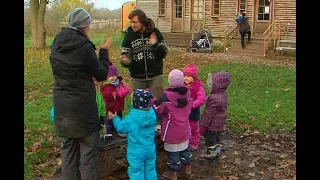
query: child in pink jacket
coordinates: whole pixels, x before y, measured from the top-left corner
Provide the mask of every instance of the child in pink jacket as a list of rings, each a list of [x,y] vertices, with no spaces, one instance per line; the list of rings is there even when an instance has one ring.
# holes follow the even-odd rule
[[[187,175],[192,176],[191,166],[192,160],[192,155],[190,150],[188,147],[190,135],[189,115],[191,111],[192,104],[192,100],[190,97],[190,92],[184,83],[184,76],[182,71],[175,69],[170,72],[168,77],[169,87],[165,89],[162,96],[154,102],[156,113],[160,116],[162,120],[161,129],[161,140],[164,141],[164,148],[166,152],[167,158],[167,170],[163,174],[164,177],[168,179],[177,179],[177,175],[176,172],[181,170],[181,167],[183,167]]]
[[[184,81],[186,85],[190,91],[191,97],[193,99],[192,110],[189,116],[189,121],[191,129],[191,135],[189,143],[190,150],[193,151],[197,150],[199,145],[200,133],[199,125],[200,115],[200,107],[205,103],[206,97],[204,89],[203,84],[198,78],[198,71],[197,67],[193,64],[190,64],[185,67],[183,72],[184,74]]]

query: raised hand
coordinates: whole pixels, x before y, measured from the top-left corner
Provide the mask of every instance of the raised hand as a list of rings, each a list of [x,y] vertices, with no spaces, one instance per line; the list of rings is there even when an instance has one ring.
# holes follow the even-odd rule
[[[111,112],[109,110],[107,114],[108,119],[111,119],[109,120],[114,119],[112,118],[116,115]]]
[[[152,32],[149,38],[150,44],[154,44],[158,41],[155,33],[153,32]]]
[[[129,65],[131,62],[129,58],[127,58],[129,57],[125,55],[121,55],[121,60],[123,64]]]
[[[108,49],[112,47],[113,43],[112,37],[108,37],[106,41],[101,41],[101,46],[100,47],[104,49]]]

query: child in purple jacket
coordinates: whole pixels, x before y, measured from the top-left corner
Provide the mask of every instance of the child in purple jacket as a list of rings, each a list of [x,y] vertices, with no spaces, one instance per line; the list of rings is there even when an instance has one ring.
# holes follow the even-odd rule
[[[170,179],[177,179],[176,172],[180,170],[182,164],[185,169],[185,173],[189,176],[191,176],[191,168],[192,156],[191,152],[188,147],[190,135],[189,116],[192,106],[192,100],[190,97],[190,92],[184,84],[184,76],[182,71],[175,69],[170,72],[168,77],[169,87],[165,89],[162,96],[158,99],[154,101],[154,104],[156,112],[162,119],[161,130],[161,140],[164,141],[164,148],[166,152],[167,158],[167,170],[163,174],[164,177]]]
[[[189,121],[191,129],[191,137],[189,143],[190,150],[193,151],[197,150],[199,145],[200,133],[199,127],[200,113],[200,107],[205,103],[206,97],[202,82],[198,79],[198,71],[197,67],[193,64],[190,64],[185,67],[183,72],[184,74],[184,81],[190,91],[191,97],[193,99],[192,110],[189,116]]]
[[[203,157],[210,160],[216,159],[218,157],[222,147],[221,142],[221,135],[225,128],[227,116],[228,99],[226,90],[230,84],[231,78],[229,72],[217,72],[213,74],[209,72],[207,83],[211,90],[211,92],[207,99],[205,107],[200,122],[199,121],[200,127],[200,133],[205,139],[205,143],[207,147],[207,152]]]

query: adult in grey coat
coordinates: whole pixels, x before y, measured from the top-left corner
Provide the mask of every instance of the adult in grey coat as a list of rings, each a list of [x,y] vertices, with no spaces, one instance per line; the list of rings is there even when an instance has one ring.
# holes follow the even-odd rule
[[[56,133],[61,138],[62,144],[61,150],[62,162],[62,171],[64,180],[98,180],[98,154],[97,145],[99,137],[98,130],[100,125],[98,119],[98,113],[96,101],[96,91],[92,77],[99,81],[105,80],[107,76],[108,72],[109,57],[108,50],[112,45],[112,39],[110,38],[104,43],[102,43],[99,51],[99,55],[97,58],[95,45],[91,42],[87,33],[89,31],[92,20],[90,14],[85,10],[81,8],[75,8],[68,14],[67,19],[69,27],[64,27],[55,37],[51,47],[50,61],[52,68],[54,79],[53,98]]]

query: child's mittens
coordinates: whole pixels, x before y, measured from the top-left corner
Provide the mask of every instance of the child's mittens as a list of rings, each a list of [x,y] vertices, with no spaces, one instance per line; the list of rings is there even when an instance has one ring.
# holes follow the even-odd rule
[[[200,126],[200,135],[203,136],[205,135],[206,131],[207,128],[202,126]]]
[[[152,106],[154,107],[155,106],[156,98],[154,97],[150,100],[150,104],[149,102],[150,106]]]
[[[114,114],[113,113],[109,111],[107,115],[108,119],[111,119],[109,120],[114,119],[112,118],[116,115]]]
[[[125,66],[130,66],[132,62],[130,58],[129,59],[128,55],[121,55],[120,59],[120,63]]]
[[[159,106],[153,105],[153,107],[155,110],[159,108]]]

